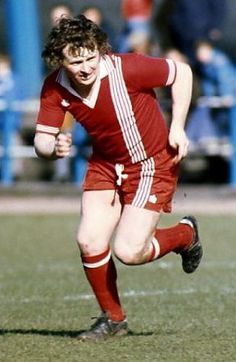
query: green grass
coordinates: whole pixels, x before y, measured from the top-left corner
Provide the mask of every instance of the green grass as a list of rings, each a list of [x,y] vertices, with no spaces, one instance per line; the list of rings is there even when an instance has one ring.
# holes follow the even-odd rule
[[[235,236],[235,216],[199,216],[200,230],[204,245],[204,259],[198,271],[191,276],[182,272],[179,258],[175,255],[169,255],[158,262],[138,267],[127,267],[117,262],[120,291],[123,304],[128,315],[132,335],[99,343],[86,343],[78,342],[75,337],[78,332],[87,328],[91,322],[90,317],[99,315],[99,311],[83,273],[75,240],[78,219],[78,215],[20,215],[0,215],[0,222],[0,361],[5,362],[51,361],[55,362],[88,361],[127,361],[131,362],[156,361],[181,362],[225,362],[236,361],[236,337],[235,280],[236,259]],[[163,217],[163,225],[168,225],[178,220],[178,215]]]

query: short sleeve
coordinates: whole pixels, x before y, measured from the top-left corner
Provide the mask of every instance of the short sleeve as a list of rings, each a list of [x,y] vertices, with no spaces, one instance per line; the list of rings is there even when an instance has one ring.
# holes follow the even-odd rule
[[[42,88],[40,100],[40,107],[37,119],[36,132],[41,132],[53,134],[57,134],[62,126],[65,114],[65,111],[63,107],[62,98],[59,93],[57,85],[55,81],[53,82],[50,78],[46,79]]]
[[[157,58],[143,55],[139,54],[130,54],[132,55],[123,58],[123,71],[126,78],[132,83],[132,82],[140,89],[145,89],[152,88],[163,87],[171,85],[174,81],[176,76],[176,65],[172,60],[163,58]]]

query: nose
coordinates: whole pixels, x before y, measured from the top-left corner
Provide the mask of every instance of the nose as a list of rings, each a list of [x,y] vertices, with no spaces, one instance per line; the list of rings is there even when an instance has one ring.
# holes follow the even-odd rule
[[[81,65],[81,71],[85,73],[88,73],[89,71],[89,67],[88,63],[84,61]]]

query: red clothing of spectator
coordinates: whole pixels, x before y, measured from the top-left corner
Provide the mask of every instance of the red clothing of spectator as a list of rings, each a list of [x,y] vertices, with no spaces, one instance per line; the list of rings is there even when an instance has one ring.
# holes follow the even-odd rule
[[[154,0],[123,0],[121,6],[122,16],[123,14],[124,19],[127,19],[135,17],[150,18],[152,9],[153,1]]]

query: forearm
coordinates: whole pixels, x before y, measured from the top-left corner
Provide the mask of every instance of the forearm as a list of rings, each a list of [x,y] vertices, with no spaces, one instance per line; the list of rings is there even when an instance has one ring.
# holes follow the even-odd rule
[[[181,63],[177,63],[177,73],[175,81],[172,87],[172,99],[173,103],[172,108],[172,119],[170,129],[169,138],[169,142],[170,146],[177,150],[177,154],[174,160],[176,163],[180,161],[187,155],[189,142],[184,130],[187,114],[188,112],[192,94],[192,73],[190,68],[187,64]]]
[[[57,136],[41,133],[36,133],[34,141],[34,145],[36,153],[39,157],[52,160],[65,157],[69,155],[71,150],[72,142],[72,137],[70,133],[65,134],[61,133],[60,132]]]

